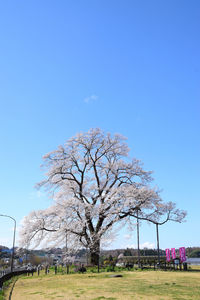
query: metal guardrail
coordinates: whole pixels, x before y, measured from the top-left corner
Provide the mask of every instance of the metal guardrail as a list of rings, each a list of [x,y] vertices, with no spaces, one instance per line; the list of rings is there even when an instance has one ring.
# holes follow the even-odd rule
[[[9,268],[5,269],[0,269],[0,278],[5,275],[11,272],[11,269]],[[13,272],[24,270],[22,271],[27,270],[26,268],[22,267],[21,267],[19,268],[15,268],[14,267]]]
[[[19,269],[17,270],[12,271],[14,272],[10,272],[10,271],[6,273],[0,277],[0,289],[4,288],[3,287],[3,283],[8,280],[15,276],[22,275],[22,274],[26,274],[30,273],[29,274],[34,272],[37,270],[33,269],[27,270],[28,269],[23,269],[19,270]]]

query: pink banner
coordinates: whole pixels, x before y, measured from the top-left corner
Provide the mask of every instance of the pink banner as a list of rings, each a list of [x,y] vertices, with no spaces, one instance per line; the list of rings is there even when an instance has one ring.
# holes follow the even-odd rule
[[[186,260],[186,256],[185,247],[182,247],[180,248],[179,249],[180,258],[181,262],[187,261]]]
[[[171,248],[171,253],[172,259],[176,259],[176,255],[175,248]]]
[[[166,259],[169,263],[170,259],[170,249],[166,249]]]

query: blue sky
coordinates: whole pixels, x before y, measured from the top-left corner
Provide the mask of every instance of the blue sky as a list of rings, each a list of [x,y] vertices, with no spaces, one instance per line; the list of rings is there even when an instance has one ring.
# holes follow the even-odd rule
[[[93,127],[99,127],[106,131],[123,134],[127,137],[132,156],[142,160],[145,169],[154,171],[155,184],[163,190],[161,195],[165,201],[175,201],[178,207],[188,211],[187,222],[183,224],[169,223],[160,228],[160,248],[188,246],[200,246],[200,241],[198,236],[200,204],[199,199],[200,140],[199,136],[200,120],[200,39],[199,35],[200,21],[200,1],[167,1],[90,0],[78,1],[19,1],[0,2],[0,137],[1,141],[0,154],[0,179],[1,185],[0,194],[1,204],[0,213],[15,217],[19,226],[20,220],[32,210],[46,208],[52,202],[43,193],[35,190],[34,185],[44,177],[40,168],[43,155],[52,150],[80,131],[87,131]],[[12,245],[12,221],[2,217],[0,221],[0,244]],[[136,232],[130,237],[124,229],[111,246],[120,248],[136,244]],[[155,227],[144,224],[141,227],[141,245],[155,244]]]

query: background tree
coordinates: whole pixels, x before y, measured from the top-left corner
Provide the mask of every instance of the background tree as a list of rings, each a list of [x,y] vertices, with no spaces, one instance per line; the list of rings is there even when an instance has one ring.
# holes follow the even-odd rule
[[[127,248],[126,248],[123,253],[124,256],[132,256],[132,254],[131,249]]]
[[[189,255],[189,257],[194,258],[200,258],[200,248],[197,249],[192,251]]]
[[[21,234],[21,239],[22,243],[33,242],[37,245],[43,241],[52,244],[53,242],[59,244],[64,243],[67,234],[68,249],[82,246],[90,250],[91,260],[92,264],[97,264],[99,259],[100,243],[103,239],[109,239],[114,225],[125,220],[128,216],[133,215],[136,210],[145,211],[151,210],[158,206],[162,201],[157,191],[149,186],[151,179],[151,173],[144,170],[139,160],[135,159],[130,160],[128,156],[129,150],[124,137],[116,134],[112,137],[109,133],[105,134],[99,129],[92,129],[88,132],[78,134],[67,141],[63,146],[59,146],[58,149],[45,155],[43,167],[47,170],[46,179],[38,184],[38,187],[45,187],[54,200],[54,204],[46,210],[32,211],[30,215],[24,218],[24,222]]]

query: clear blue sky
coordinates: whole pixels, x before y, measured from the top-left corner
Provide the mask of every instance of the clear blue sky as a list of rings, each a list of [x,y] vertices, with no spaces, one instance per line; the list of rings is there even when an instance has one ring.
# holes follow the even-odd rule
[[[181,224],[169,223],[161,228],[160,244],[161,248],[186,246],[200,246],[199,233],[200,198],[199,194],[200,176],[200,54],[200,2],[196,0],[156,1],[110,0],[20,1],[0,1],[0,137],[1,141],[0,154],[0,213],[8,214],[15,217],[19,226],[20,220],[32,210],[45,208],[51,203],[43,193],[38,193],[33,186],[44,177],[40,169],[42,156],[64,142],[79,131],[87,131],[92,127],[99,127],[106,131],[121,133],[127,137],[132,156],[142,159],[145,169],[154,171],[155,184],[163,189],[162,196],[165,201],[175,201],[178,207],[188,211],[187,223]],[[12,221],[0,217],[0,244],[11,245],[12,239]],[[155,227],[143,225],[141,229],[141,243],[155,243]],[[122,230],[112,248],[136,244],[136,233],[130,238],[125,237],[127,233]]]

